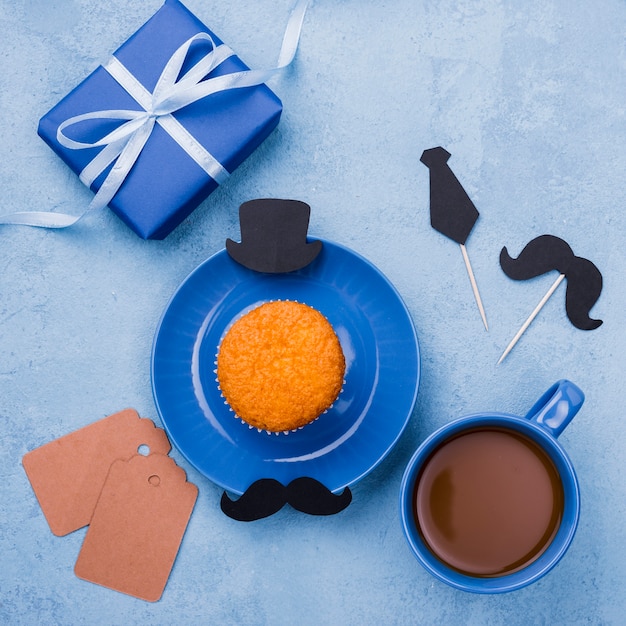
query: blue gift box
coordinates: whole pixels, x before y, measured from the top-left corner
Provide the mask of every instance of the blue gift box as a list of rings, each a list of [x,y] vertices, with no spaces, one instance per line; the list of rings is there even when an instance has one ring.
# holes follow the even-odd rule
[[[108,205],[131,229],[144,239],[163,239],[182,221],[222,182],[220,176],[211,176],[193,155],[199,151],[222,167],[222,178],[233,172],[262,142],[278,124],[282,110],[280,99],[263,83],[239,88],[222,90],[185,105],[165,117],[175,118],[170,125],[154,123],[145,144]],[[94,143],[121,125],[120,119],[90,118],[90,114],[99,111],[127,110],[145,113],[145,108],[104,66],[100,66],[40,120],[38,133],[75,173],[80,175],[105,148]],[[209,33],[191,44],[180,73],[182,77],[196,62],[223,42],[177,0],[167,0],[160,10],[112,55],[151,96],[166,65],[180,47],[199,33]],[[210,71],[207,78],[229,75],[250,69],[233,53]],[[95,179],[86,182],[95,193],[100,189],[116,162],[112,160]],[[92,146],[69,147],[59,139],[59,131],[68,120],[75,119],[84,116],[62,132],[71,140]],[[183,142],[170,132],[173,123],[196,144],[196,150],[183,147]]]

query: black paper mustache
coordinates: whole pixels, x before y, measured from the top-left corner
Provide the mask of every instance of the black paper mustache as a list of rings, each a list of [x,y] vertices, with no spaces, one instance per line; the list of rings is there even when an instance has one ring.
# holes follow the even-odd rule
[[[312,515],[330,515],[338,513],[347,507],[352,499],[352,494],[347,486],[341,494],[333,494],[330,490],[317,480],[309,477],[303,477],[292,480],[286,487],[275,479],[265,478],[256,481],[236,500],[231,500],[225,491],[221,499],[221,509],[228,516],[238,521],[253,521],[270,516],[277,512],[287,503],[297,510]]]
[[[506,275],[515,280],[524,280],[536,277],[553,270],[565,275],[567,280],[566,299],[566,313],[573,325],[582,330],[592,330],[598,328],[603,322],[589,317],[589,312],[600,296],[603,281],[601,273],[591,261],[575,255],[570,246],[563,240],[553,235],[542,235],[530,241],[524,248],[516,259],[512,258],[505,247],[500,252],[500,264]]]

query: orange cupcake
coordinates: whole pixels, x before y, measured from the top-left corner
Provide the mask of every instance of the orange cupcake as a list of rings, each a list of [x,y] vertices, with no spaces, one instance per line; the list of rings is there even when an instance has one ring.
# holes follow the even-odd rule
[[[333,404],[341,391],[345,369],[345,359],[337,336],[327,319],[318,311],[307,305],[292,301],[272,301],[257,307],[236,321],[222,339],[217,356],[217,380],[222,394],[236,415],[252,427],[276,433],[298,429],[313,421]]]

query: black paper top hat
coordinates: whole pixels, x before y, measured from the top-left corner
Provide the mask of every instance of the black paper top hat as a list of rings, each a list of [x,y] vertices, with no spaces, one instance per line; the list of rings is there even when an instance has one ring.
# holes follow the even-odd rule
[[[239,213],[241,236],[241,244],[227,238],[226,245],[227,252],[235,261],[252,270],[269,273],[283,273],[300,269],[313,261],[322,249],[322,241],[307,242],[307,232],[310,214],[309,204],[296,200],[272,199],[255,199],[244,203],[240,206]]]

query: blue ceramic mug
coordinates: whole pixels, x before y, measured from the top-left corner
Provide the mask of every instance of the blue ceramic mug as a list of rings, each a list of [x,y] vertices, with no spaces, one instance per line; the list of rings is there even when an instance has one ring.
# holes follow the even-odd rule
[[[547,390],[524,417],[500,413],[481,413],[460,418],[445,425],[426,439],[412,457],[403,476],[400,493],[400,513],[403,529],[410,547],[420,563],[436,578],[458,589],[478,593],[497,593],[510,591],[526,586],[542,577],[558,563],[571,543],[578,523],[580,504],[579,488],[573,465],[556,439],[584,403],[584,393],[570,381],[560,380]]]

